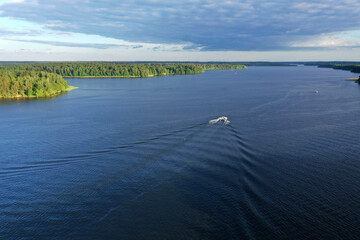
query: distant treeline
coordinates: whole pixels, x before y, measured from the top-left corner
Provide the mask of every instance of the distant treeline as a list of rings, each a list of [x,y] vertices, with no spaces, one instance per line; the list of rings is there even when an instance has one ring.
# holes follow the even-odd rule
[[[344,65],[337,64],[333,65],[319,65],[319,67],[326,67],[330,68],[328,67],[335,69],[346,70],[356,73],[360,73],[360,65]]]
[[[317,66],[321,68],[331,68],[335,69],[344,70],[350,71],[354,73],[360,73],[360,62],[310,62],[312,63],[307,63],[304,65],[313,65]],[[357,83],[360,84],[360,77],[359,75],[359,81],[358,79]]]
[[[313,65],[317,66],[321,68],[331,68],[336,69],[347,70],[356,73],[360,73],[360,61],[359,63],[357,62],[313,62],[309,63],[305,63],[305,65]]]
[[[297,66],[297,64],[295,63],[279,62],[239,62],[239,64],[242,64],[246,66],[280,66],[285,67],[289,66],[289,67],[293,66]]]
[[[34,71],[24,71],[4,70],[0,70],[0,98],[30,97],[48,97],[56,95],[62,92],[62,91],[66,91],[69,87],[66,81],[60,75],[52,73],[41,71],[36,72]]]
[[[166,75],[185,74],[196,74],[204,72],[205,70],[218,69],[243,69],[247,66],[236,64],[210,64],[188,63],[127,63],[83,62],[61,62],[57,63],[0,63],[0,98],[29,97],[39,97],[54,96],[70,88],[63,77],[146,77]]]
[[[119,63],[81,62],[83,63],[75,62],[70,62],[66,63],[26,63],[4,64],[0,67],[17,71],[42,71],[59,74],[64,77],[146,77],[166,75],[191,74],[196,74],[204,72],[205,70],[216,69],[241,69],[246,68],[246,66],[237,64],[206,64],[184,63],[144,63],[140,64],[132,63]]]

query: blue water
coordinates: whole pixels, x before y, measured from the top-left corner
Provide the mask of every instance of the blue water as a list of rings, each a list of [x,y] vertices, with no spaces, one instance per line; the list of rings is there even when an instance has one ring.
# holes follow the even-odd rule
[[[296,67],[253,67],[243,70],[215,70],[196,75],[156,77],[145,79],[68,79],[69,84],[79,88],[52,99],[8,101],[0,101],[0,239],[357,239],[360,232],[360,86],[342,79],[358,76],[347,71],[300,66]],[[227,125],[221,123],[210,125],[207,121],[226,115],[231,123]]]

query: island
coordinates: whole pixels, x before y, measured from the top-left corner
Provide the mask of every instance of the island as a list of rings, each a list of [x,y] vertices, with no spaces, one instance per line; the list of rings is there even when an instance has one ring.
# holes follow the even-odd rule
[[[243,69],[247,66],[239,64],[214,64],[192,63],[129,63],[95,62],[51,62],[47,63],[4,63],[0,65],[0,98],[19,98],[42,97],[52,97],[75,88],[76,87],[69,86],[64,78],[87,78],[94,77],[98,78],[105,77],[135,77],[142,78],[158,76],[186,74],[197,74],[202,73],[207,70],[224,69]]]

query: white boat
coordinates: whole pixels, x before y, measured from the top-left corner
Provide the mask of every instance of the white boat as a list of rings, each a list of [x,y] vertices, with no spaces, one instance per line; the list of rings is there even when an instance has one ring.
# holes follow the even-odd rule
[[[209,123],[212,124],[219,122],[223,122],[225,124],[231,123],[230,122],[226,116],[222,116],[216,119],[210,120]]]

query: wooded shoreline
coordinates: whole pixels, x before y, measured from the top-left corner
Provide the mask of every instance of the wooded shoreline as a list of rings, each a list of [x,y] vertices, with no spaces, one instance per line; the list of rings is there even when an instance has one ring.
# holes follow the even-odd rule
[[[29,98],[50,97],[58,95],[65,91],[68,91],[75,88],[68,85],[64,78],[144,78],[158,76],[175,75],[198,74],[202,73],[207,70],[226,69],[243,69],[247,66],[236,64],[204,64],[182,63],[154,63],[138,64],[116,63],[67,63],[19,63],[0,65],[0,98]]]

